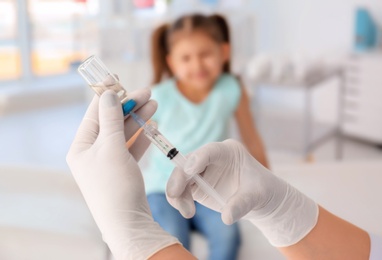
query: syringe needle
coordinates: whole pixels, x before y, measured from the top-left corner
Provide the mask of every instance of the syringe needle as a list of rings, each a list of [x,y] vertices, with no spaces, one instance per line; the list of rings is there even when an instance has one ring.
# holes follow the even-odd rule
[[[137,122],[140,127],[143,127],[146,123],[144,120],[135,113],[131,111],[129,114],[132,116],[135,121],[136,122]]]

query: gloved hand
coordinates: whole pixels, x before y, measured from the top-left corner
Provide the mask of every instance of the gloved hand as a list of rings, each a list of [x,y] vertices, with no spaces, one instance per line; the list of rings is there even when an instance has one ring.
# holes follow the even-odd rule
[[[151,142],[141,133],[130,149],[126,148],[126,140],[130,139],[139,127],[129,116],[124,122],[121,105],[114,91],[106,91],[99,97],[95,96],[89,107],[79,128],[74,141],[67,156],[67,162],[105,241],[116,259],[146,259],[163,248],[175,243],[179,243],[177,239],[169,235],[153,220],[146,197],[143,179],[137,163]],[[157,105],[155,101],[148,101],[152,92],[148,90],[131,92],[131,96],[137,103],[137,109],[136,113],[146,120],[152,116],[156,109]]]
[[[169,203],[180,211],[183,216],[189,218],[193,216],[195,212],[194,199],[205,206],[222,213],[222,219],[225,224],[231,224],[242,218],[249,220],[260,229],[272,245],[279,247],[289,246],[298,242],[310,232],[317,223],[318,215],[318,207],[315,202],[281,179],[274,175],[249,154],[241,144],[233,140],[227,140],[223,142],[207,144],[188,156],[185,166],[185,173],[189,175],[201,174],[227,202],[221,210],[219,205],[215,200],[204,193],[195,183],[189,182],[181,169],[175,168],[168,182],[166,192]]]

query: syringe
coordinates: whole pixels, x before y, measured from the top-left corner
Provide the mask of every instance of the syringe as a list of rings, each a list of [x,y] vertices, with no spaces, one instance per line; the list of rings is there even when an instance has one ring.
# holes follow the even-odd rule
[[[126,91],[119,82],[118,78],[111,73],[103,62],[97,57],[93,55],[87,59],[79,66],[78,71],[81,75],[95,92],[100,95],[105,91],[110,89],[116,92],[121,102],[124,116],[130,114],[135,121],[143,128],[145,134],[155,146],[156,146],[177,166],[183,170],[186,161],[185,157],[160,133],[157,128],[151,124],[146,122],[132,111],[136,104],[134,100],[129,98]],[[186,176],[190,179],[194,180],[197,185],[207,194],[214,199],[223,207],[225,203],[221,196],[217,193],[215,189],[198,174],[193,176]]]
[[[132,117],[143,129],[146,136],[151,142],[177,166],[183,170],[186,162],[186,158],[170,143],[152,123],[147,123],[134,112],[129,113]],[[198,174],[191,176],[187,175],[188,178],[192,180],[208,195],[214,199],[218,202],[221,209],[225,204],[224,199],[217,193],[215,189]]]

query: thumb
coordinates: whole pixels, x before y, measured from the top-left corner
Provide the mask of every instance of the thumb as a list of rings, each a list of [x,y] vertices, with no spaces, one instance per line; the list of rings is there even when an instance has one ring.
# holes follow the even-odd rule
[[[242,218],[246,215],[254,208],[255,200],[250,192],[239,190],[227,201],[227,202],[222,211],[221,217],[223,222],[228,225],[230,225],[234,223]]]
[[[99,102],[99,116],[100,132],[100,136],[104,136],[104,137],[116,134],[120,134],[124,137],[124,119],[121,104],[118,97],[115,92],[111,90],[106,90],[101,96]]]

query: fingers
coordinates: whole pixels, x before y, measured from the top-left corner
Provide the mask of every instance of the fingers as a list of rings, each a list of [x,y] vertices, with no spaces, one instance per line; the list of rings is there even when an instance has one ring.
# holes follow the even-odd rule
[[[99,124],[99,112],[100,98],[95,95],[80,125],[72,145],[71,150],[77,149],[78,150],[86,150],[94,143],[97,138],[100,131]],[[130,98],[135,100],[137,104],[135,109],[143,119],[148,120],[155,112],[158,104],[154,101],[148,101],[151,96],[151,92],[149,88],[135,91],[131,93]],[[119,130],[117,122],[116,124],[117,129],[112,129],[106,125],[119,117],[122,112],[119,101],[119,107],[115,107],[112,110],[106,109],[108,101],[112,101],[107,97],[104,103],[106,106],[103,112],[103,118],[106,118],[105,124],[106,128],[102,131],[104,132],[108,130]],[[125,121],[126,129],[125,135],[127,140],[138,130],[139,126],[132,121],[132,118]],[[138,112],[146,103],[147,106],[142,111]]]
[[[201,147],[201,148],[192,153],[188,158],[184,168],[185,172],[189,175],[194,175],[203,172],[208,165],[213,164],[220,164],[218,163],[227,164],[225,153],[226,154],[227,146],[223,143],[211,143]]]
[[[234,223],[242,218],[250,212],[254,207],[256,203],[256,198],[253,198],[253,196],[251,192],[241,191],[243,190],[238,190],[228,201],[222,210],[222,220],[225,224],[230,225]]]
[[[124,119],[121,104],[117,95],[114,91],[108,90],[103,93],[100,98],[99,103],[99,119],[100,131],[99,135],[104,137],[108,137],[114,135],[120,135],[124,140]]]
[[[132,155],[136,161],[139,161],[143,155],[145,153],[151,142],[150,141],[145,135],[143,131],[141,131],[137,138],[130,148],[129,150]]]
[[[83,150],[87,149],[94,143],[97,138],[99,131],[98,109],[99,103],[99,96],[95,95],[89,106],[79,127],[73,142],[71,150],[74,149]]]
[[[192,218],[195,214],[196,210],[194,201],[192,197],[190,188],[188,185],[180,196],[175,198],[171,197],[170,198],[166,192],[166,197],[171,206],[175,208],[180,212],[183,217],[188,218]]]
[[[189,180],[184,173],[180,168],[176,167],[173,171],[167,183],[166,191],[166,195],[168,202],[182,214],[185,218],[191,218],[195,213],[195,207],[194,200],[192,196],[192,192],[189,184],[190,184]]]
[[[149,88],[145,88],[143,89],[139,89],[132,92],[128,94],[128,97],[131,99],[135,99],[133,100],[137,103],[133,110],[134,111],[138,110],[141,107],[145,104],[147,103],[151,96],[151,91]]]
[[[151,100],[141,106],[137,111],[136,109],[135,113],[139,116],[145,121],[149,120],[153,115],[155,112],[157,108],[157,103],[155,100]],[[137,132],[140,127],[133,119],[134,118],[130,117],[125,120],[124,126],[125,130],[125,136],[126,140],[128,140]]]
[[[188,183],[188,179],[181,169],[177,167],[175,167],[167,183],[166,189],[166,193],[167,193],[169,197],[175,198],[181,196],[184,192],[186,188]]]

